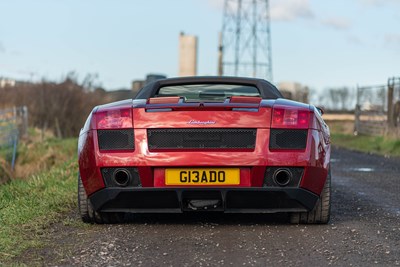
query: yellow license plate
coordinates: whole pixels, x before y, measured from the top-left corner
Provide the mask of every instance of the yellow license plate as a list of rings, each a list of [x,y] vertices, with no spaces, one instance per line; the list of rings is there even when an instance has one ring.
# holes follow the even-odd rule
[[[240,168],[203,168],[199,169],[195,168],[181,168],[177,169],[173,168],[165,169],[165,179],[166,185],[236,185],[240,184]]]

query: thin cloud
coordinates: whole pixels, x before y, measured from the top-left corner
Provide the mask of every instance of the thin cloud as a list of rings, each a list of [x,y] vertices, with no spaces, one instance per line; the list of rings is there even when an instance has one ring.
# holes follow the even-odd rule
[[[5,53],[6,51],[4,44],[0,41],[0,53]]]
[[[386,34],[384,38],[385,44],[386,46],[390,47],[399,48],[400,50],[400,34]]]
[[[361,4],[369,6],[375,6],[375,7],[388,5],[389,4],[400,4],[399,2],[400,2],[399,0],[360,0]]]
[[[362,45],[363,43],[363,42],[358,36],[354,35],[351,35],[347,36],[346,40],[351,44],[358,45]]]
[[[270,12],[272,20],[281,21],[292,21],[300,18],[305,19],[311,19],[315,17],[310,5],[309,0],[276,0],[271,2]]]
[[[270,3],[270,16],[272,20],[281,21],[292,21],[300,18],[307,19],[311,19],[315,17],[314,13],[311,8],[309,0],[271,0]],[[224,0],[208,0],[207,3],[211,8],[216,9],[223,10],[224,6]],[[229,5],[234,11],[237,7],[237,3],[234,1],[229,1]]]
[[[329,27],[339,30],[346,30],[350,28],[351,27],[351,23],[348,19],[341,17],[330,17],[332,18],[328,18],[322,21],[323,24]]]
[[[215,9],[222,10],[224,5],[224,0],[208,0],[208,5]]]
[[[382,5],[385,1],[383,0],[384,1],[380,0],[361,0],[361,3],[367,5],[378,6]]]

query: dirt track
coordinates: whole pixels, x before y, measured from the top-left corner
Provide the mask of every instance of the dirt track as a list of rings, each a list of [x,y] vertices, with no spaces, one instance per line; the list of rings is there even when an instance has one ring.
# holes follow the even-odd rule
[[[88,227],[74,226],[74,221],[79,219],[75,210],[69,214],[71,225],[60,224],[52,225],[47,247],[36,251],[29,251],[20,260],[28,264],[33,262],[46,265],[110,266],[265,266],[400,266],[400,160],[365,154],[339,149],[334,149],[332,157],[332,171],[333,201],[331,222],[327,225],[287,225],[285,215],[229,215],[207,214],[171,215],[142,215],[130,216],[126,224],[116,225],[92,225]]]

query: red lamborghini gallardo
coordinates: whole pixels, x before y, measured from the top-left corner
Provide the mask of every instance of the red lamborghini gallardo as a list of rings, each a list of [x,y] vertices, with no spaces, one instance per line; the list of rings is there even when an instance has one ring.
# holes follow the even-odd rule
[[[330,130],[321,117],[322,111],[314,106],[284,99],[276,87],[264,80],[248,78],[218,77],[189,77],[167,79],[154,82],[141,89],[135,98],[96,107],[92,111],[80,133],[78,146],[79,162],[78,197],[80,214],[83,222],[108,223],[121,222],[126,212],[139,213],[174,213],[204,211],[232,213],[272,213],[281,212],[290,213],[291,223],[328,223],[330,216]]]

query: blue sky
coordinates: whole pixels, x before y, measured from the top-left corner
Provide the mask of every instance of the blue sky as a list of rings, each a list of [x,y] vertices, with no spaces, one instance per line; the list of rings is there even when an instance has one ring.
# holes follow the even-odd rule
[[[217,55],[218,33],[222,27],[222,0],[38,0],[0,0],[0,76],[28,80],[38,80],[43,77],[50,80],[61,80],[69,71],[76,71],[81,79],[88,73],[97,73],[99,82],[107,89],[129,88],[131,80],[144,78],[147,73],[162,73],[170,77],[178,74],[178,36],[181,31],[199,36],[198,75],[215,75],[217,71]],[[400,0],[270,0],[274,82],[287,81],[297,81],[318,90],[330,87],[384,84],[389,76],[400,76]]]

